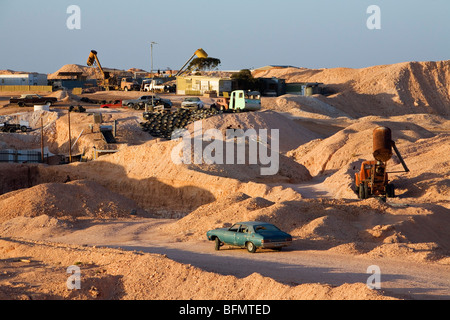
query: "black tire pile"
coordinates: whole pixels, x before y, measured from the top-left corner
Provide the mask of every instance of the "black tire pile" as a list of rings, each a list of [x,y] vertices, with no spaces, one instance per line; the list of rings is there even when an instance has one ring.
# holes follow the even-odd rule
[[[116,104],[120,103],[120,100],[103,100],[91,99],[86,97],[82,97],[81,99],[80,97],[80,101],[89,104],[101,104],[99,105],[106,104]]]
[[[79,105],[80,106],[74,107],[72,104],[69,108],[69,112],[77,112],[82,113],[86,112],[86,110],[83,106]]]
[[[144,113],[144,118],[148,121],[140,123],[142,129],[154,137],[161,138],[171,139],[173,132],[178,129],[185,129],[190,124],[196,121],[208,118],[222,113],[222,111],[218,111],[215,109],[202,109],[198,110],[178,109],[177,111],[172,113],[168,112],[150,112]]]

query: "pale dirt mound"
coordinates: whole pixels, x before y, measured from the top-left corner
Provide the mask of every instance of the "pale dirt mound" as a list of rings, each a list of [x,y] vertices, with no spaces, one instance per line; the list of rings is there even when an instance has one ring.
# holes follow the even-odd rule
[[[410,141],[413,142],[420,139],[434,137],[433,133],[420,126],[413,123],[408,123],[376,117],[367,117],[361,119],[356,123],[351,125],[332,136],[319,142],[316,141],[312,142],[315,146],[311,149],[306,145],[302,145],[295,151],[288,154],[295,157],[298,161],[306,166],[313,176],[326,173],[328,171],[337,170],[350,161],[361,156],[365,158],[372,159],[372,140],[373,130],[379,126],[384,126],[389,127],[392,131],[392,138],[396,143],[400,151],[402,143]],[[307,153],[303,152],[306,148]]]
[[[72,155],[83,153],[89,159],[94,159],[94,147],[98,150],[112,150],[121,149],[131,145],[141,144],[152,139],[147,133],[143,132],[139,124],[140,115],[132,111],[115,112],[114,110],[89,110],[91,112],[81,113],[72,112],[70,116],[71,128],[71,142],[73,146]],[[49,147],[51,153],[69,155],[69,150],[68,146],[69,138],[68,117],[67,112],[55,114],[56,119],[44,119],[44,144]],[[93,115],[101,113],[104,126],[112,126],[115,119],[117,122],[117,129],[116,144],[107,144],[100,132],[100,124],[95,124]],[[34,133],[40,139],[40,130]]]
[[[66,218],[68,217],[58,218],[52,217],[42,213],[41,215],[33,217],[17,216],[0,224],[0,234],[9,237],[23,237],[25,236],[29,239],[49,239],[58,235],[66,234],[73,231],[73,224]],[[72,217],[69,217],[72,221]]]
[[[126,217],[135,209],[137,213],[138,206],[132,201],[112,192],[98,184],[91,181],[75,181],[66,183],[52,183],[42,184],[26,189],[21,189],[4,194],[0,196],[0,222],[4,222],[13,218],[21,216],[26,217],[34,217],[42,215],[46,215],[52,217],[69,217],[73,218],[80,217],[86,217],[109,218]]]
[[[156,212],[162,215],[170,214],[183,215],[199,206],[212,201],[217,198],[240,190],[252,195],[260,195],[269,196],[271,188],[263,183],[285,183],[305,181],[311,179],[309,172],[301,165],[290,159],[280,155],[280,169],[277,175],[263,176],[260,165],[249,166],[244,164],[228,165],[224,164],[204,165],[175,164],[171,159],[172,151],[181,143],[177,141],[162,141],[154,139],[141,145],[123,148],[118,153],[101,157],[99,160],[86,163],[75,163],[70,166],[47,168],[41,168],[42,181],[48,182],[55,181],[56,177],[63,177],[67,174],[76,179],[91,179],[116,192],[136,201],[142,208]],[[63,119],[61,123],[56,123],[58,136],[57,141],[66,141],[67,137],[63,135],[65,123]],[[79,132],[81,128],[74,126],[73,133]],[[83,145],[84,134],[80,139],[79,144]],[[279,121],[291,121],[282,117]],[[244,115],[241,117],[257,117]],[[303,139],[302,137],[292,139]],[[278,196],[272,193],[274,197]]]
[[[450,134],[440,134],[436,136],[426,139],[420,139],[413,143],[405,143],[400,150],[400,152],[410,170],[410,173],[394,173],[389,176],[396,187],[396,195],[402,199],[395,199],[396,202],[400,201],[405,202],[439,202],[443,205],[448,207],[448,200],[450,197],[450,186],[449,182],[450,170],[450,160],[445,155],[450,153]],[[360,169],[362,161],[373,158],[367,157],[359,157],[359,158],[344,165],[325,180],[324,184],[333,191],[334,197],[339,198],[356,199],[357,195],[351,190],[355,190],[354,179],[354,174]],[[401,171],[404,169],[395,157],[394,160],[388,163],[389,171]],[[436,146],[442,146],[437,149]]]
[[[28,111],[11,114],[1,115],[0,118],[0,122],[5,122],[16,123],[21,120],[23,121],[27,121],[32,129],[40,128],[41,124],[41,118],[42,118],[44,125],[52,122],[57,120],[59,116],[58,111],[53,111],[38,110],[29,112]]]
[[[369,117],[363,118],[332,136],[326,139],[312,141],[287,154],[306,167],[313,176],[328,176],[324,184],[332,189],[335,197],[357,199],[356,194],[352,191],[355,187],[353,183],[355,174],[360,168],[362,161],[373,160],[372,149],[372,138],[373,130],[378,126],[386,126],[392,129],[392,138],[395,142],[411,173],[402,173],[392,174],[391,178],[399,189],[397,193],[409,198],[418,198],[439,201],[448,200],[449,194],[448,186],[449,160],[446,156],[449,152],[450,140],[448,133],[436,134],[428,130],[439,128],[443,130],[448,130],[448,121],[437,116],[427,115],[410,116],[406,117],[394,117],[389,120],[377,117]],[[404,170],[395,154],[388,164],[388,171],[400,171]]]
[[[332,93],[326,97],[317,95],[318,99],[352,117],[357,118],[369,115],[377,115],[388,116],[415,113],[429,113],[444,116],[450,116],[450,89],[449,85],[450,61],[430,62],[408,62],[389,65],[384,65],[358,69],[343,68],[325,69],[309,69],[299,68],[273,69],[265,71],[259,71],[253,75],[257,77],[277,77],[285,79],[287,83],[298,82],[319,82],[324,83],[328,91]]]
[[[66,76],[59,76],[59,72],[74,72],[78,73],[81,72],[83,77],[85,77],[88,79],[101,79],[101,74],[97,67],[92,67],[75,64],[68,64],[63,66],[58,70],[53,73],[47,75],[48,79],[69,79],[72,77]],[[127,75],[132,76],[134,72],[143,71],[139,69],[132,68],[127,71],[120,70],[116,69],[107,68],[103,67],[104,70],[114,74],[119,73],[127,73]]]
[[[8,69],[4,70],[0,70],[0,74],[3,75],[19,74],[23,74],[28,73],[30,72],[20,71],[16,71]]]
[[[317,134],[303,127],[298,125],[290,119],[276,112],[268,110],[257,112],[249,112],[233,114],[223,114],[208,118],[201,122],[203,135],[206,130],[213,129],[219,130],[225,138],[227,129],[240,129],[245,131],[252,129],[261,137],[260,130],[267,130],[267,141],[270,145],[272,134],[272,130],[278,130],[279,136],[279,149],[282,154],[312,140],[318,138]],[[192,134],[194,130],[195,124],[191,124],[187,128]]]
[[[35,149],[40,148],[40,138],[35,135],[30,135],[23,133],[6,133],[0,132],[0,150],[18,150]]]
[[[51,74],[48,74],[47,78],[51,80],[52,79],[62,79],[66,78],[70,79],[70,77],[62,77],[58,75],[61,72],[81,72],[83,77],[87,77],[87,79],[95,79],[99,76],[99,72],[97,68],[96,68],[85,66],[74,64],[69,64],[65,65],[55,72]]]
[[[178,263],[160,255],[124,251],[116,249],[85,247],[61,244],[55,245],[43,242],[8,239],[0,242],[0,252],[2,257],[0,268],[7,277],[0,280],[0,299],[39,300],[49,299],[54,300],[197,300],[367,300],[379,300],[394,299],[377,290],[371,290],[363,283],[346,284],[336,287],[320,284],[303,284],[295,286],[286,285],[256,273],[241,279],[233,276],[226,276],[204,271],[195,267]],[[66,284],[68,275],[65,268],[76,263],[82,269],[82,284],[80,290],[68,290]],[[246,290],[236,290],[236,288],[246,288]]]
[[[171,224],[161,227],[161,231],[175,237],[177,241],[185,241],[190,239],[204,240],[207,230],[226,227],[240,221],[264,221],[274,224],[294,237],[294,246],[298,249],[328,250],[352,255],[399,256],[418,261],[439,261],[447,264],[450,253],[450,242],[447,235],[450,232],[448,210],[442,207],[436,206],[427,209],[405,206],[392,206],[376,199],[369,199],[359,202],[352,202],[341,200],[297,200],[276,202],[259,197],[251,197],[242,193],[237,193],[200,207],[185,217]]]
[[[282,112],[286,112],[295,117],[322,119],[346,118],[352,118],[347,113],[321,100],[319,96],[303,96],[290,94],[286,94],[274,99],[273,97],[268,101],[264,103],[264,107]]]

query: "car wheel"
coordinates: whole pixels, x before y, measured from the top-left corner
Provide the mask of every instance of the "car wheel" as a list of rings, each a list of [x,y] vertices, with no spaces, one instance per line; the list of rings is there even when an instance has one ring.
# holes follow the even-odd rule
[[[215,250],[218,250],[216,251],[220,250],[221,243],[219,239],[219,238],[216,237],[215,240]]]
[[[21,128],[20,128],[22,132],[27,132],[27,127],[25,126],[21,126]]]
[[[52,107],[52,102],[51,101],[47,101],[45,104],[50,107],[51,105]]]
[[[256,251],[256,247],[253,243],[249,241],[249,242],[246,243],[246,247],[248,251],[248,252],[253,253]]]

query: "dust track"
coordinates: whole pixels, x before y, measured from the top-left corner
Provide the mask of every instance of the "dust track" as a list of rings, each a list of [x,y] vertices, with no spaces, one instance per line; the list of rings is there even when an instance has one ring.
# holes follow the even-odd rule
[[[374,265],[380,267],[381,275],[381,289],[388,295],[403,299],[450,299],[450,270],[448,266],[408,262],[398,259],[381,257],[371,258],[360,256],[351,256],[319,250],[310,250],[311,244],[303,240],[296,240],[292,246],[280,252],[269,250],[260,250],[253,254],[249,254],[246,250],[228,246],[223,247],[220,251],[215,251],[212,243],[208,241],[194,241],[178,242],[169,235],[163,234],[158,231],[161,226],[172,223],[172,220],[149,219],[139,220],[108,223],[89,227],[68,235],[55,238],[56,242],[94,246],[104,246],[123,249],[129,251],[140,251],[149,253],[166,255],[170,259],[180,263],[191,265],[206,271],[226,275],[232,275],[238,278],[244,278],[254,273],[258,273],[282,283],[290,285],[295,285],[307,283],[318,283],[338,286],[348,283],[361,283],[366,284],[372,273],[367,273],[367,267]]]

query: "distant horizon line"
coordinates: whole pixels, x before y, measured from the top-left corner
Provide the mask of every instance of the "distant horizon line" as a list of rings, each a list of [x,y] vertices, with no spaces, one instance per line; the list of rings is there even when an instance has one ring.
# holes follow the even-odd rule
[[[255,67],[246,68],[238,69],[224,69],[205,71],[208,72],[237,72],[248,69],[248,70],[252,71],[276,68],[285,68],[308,69],[314,70],[327,69],[335,69],[339,68],[352,69],[363,69],[377,66],[392,65],[400,64],[405,63],[412,63],[419,62],[417,63],[430,62],[443,62],[450,61],[450,59],[445,60],[414,60],[398,62],[394,63],[382,64],[374,64],[363,67],[345,67],[341,66],[327,67],[301,67],[290,65],[267,65],[260,67],[255,68]],[[66,64],[62,66],[56,71],[50,72],[45,73],[36,71],[19,71],[7,68],[8,69],[0,69],[0,72],[13,72],[17,74],[48,74],[46,75],[52,74],[56,72],[65,66],[72,65],[83,67],[90,68],[90,67],[80,64],[72,63],[74,64]],[[107,70],[128,71],[132,69],[137,69],[143,72],[152,73],[144,69],[134,67],[127,69],[105,67],[103,68]],[[153,72],[170,70],[171,71],[177,71],[177,69],[167,69],[167,67],[163,69],[159,68],[155,68]]]

